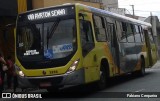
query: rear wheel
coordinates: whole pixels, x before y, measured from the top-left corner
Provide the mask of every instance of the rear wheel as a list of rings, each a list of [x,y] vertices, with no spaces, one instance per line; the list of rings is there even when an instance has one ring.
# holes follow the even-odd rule
[[[139,72],[140,76],[144,76],[145,74],[145,62],[143,58],[141,60],[141,70]]]
[[[145,74],[145,62],[143,58],[141,58],[141,69],[135,72],[134,71],[132,75],[135,76],[144,76]]]

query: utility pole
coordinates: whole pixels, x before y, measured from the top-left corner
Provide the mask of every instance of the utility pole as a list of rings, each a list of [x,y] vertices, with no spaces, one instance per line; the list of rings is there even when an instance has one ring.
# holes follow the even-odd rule
[[[132,6],[133,16],[134,17],[135,16],[134,5],[129,5]]]

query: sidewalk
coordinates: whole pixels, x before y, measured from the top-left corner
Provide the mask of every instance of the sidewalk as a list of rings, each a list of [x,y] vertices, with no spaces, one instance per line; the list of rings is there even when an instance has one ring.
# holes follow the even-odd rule
[[[13,89],[8,89],[7,86],[7,75],[5,73],[4,84],[4,90],[1,92],[13,92]],[[21,89],[17,87],[16,91],[19,92],[23,91]],[[13,85],[13,84],[12,83],[12,85]]]
[[[19,87],[17,87],[15,92],[28,92],[41,91],[39,88],[28,88],[23,90]],[[9,89],[7,89],[7,75],[5,73],[4,84],[4,90],[1,92],[13,92],[13,88]],[[42,93],[44,90],[43,88]]]
[[[4,90],[1,92],[13,92],[13,88],[9,89],[7,87],[7,75],[5,73],[4,84]],[[17,87],[16,90],[16,92],[30,92],[31,91],[38,90],[38,88],[30,88],[26,89],[23,91],[22,90],[20,87]]]
[[[39,92],[39,89],[37,88],[30,88],[26,89],[23,91],[22,90],[21,88],[16,88],[16,91],[15,92],[33,92],[38,90]],[[13,92],[13,89],[6,89],[1,92]]]
[[[159,59],[155,65],[150,68],[154,69],[160,69],[160,61]]]

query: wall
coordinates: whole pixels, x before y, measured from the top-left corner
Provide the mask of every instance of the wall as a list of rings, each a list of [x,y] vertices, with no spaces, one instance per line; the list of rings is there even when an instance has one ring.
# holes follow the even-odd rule
[[[39,8],[44,7],[44,0],[32,0],[32,8],[35,9]]]
[[[102,1],[104,8],[118,8],[118,0],[102,0]]]
[[[32,1],[33,5],[33,9],[35,9],[45,7],[53,6],[57,5],[61,5],[65,3],[80,3],[91,6],[98,8],[100,8],[100,4],[98,3],[85,2],[77,0],[34,0]]]
[[[3,16],[16,16],[17,14],[17,0],[0,0],[0,17]]]
[[[18,8],[18,14],[21,13],[25,12],[26,10],[27,12],[27,1],[25,0],[17,0]]]

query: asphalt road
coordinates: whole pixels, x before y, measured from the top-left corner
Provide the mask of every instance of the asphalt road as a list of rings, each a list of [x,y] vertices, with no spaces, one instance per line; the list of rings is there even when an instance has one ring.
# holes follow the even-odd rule
[[[36,93],[41,93],[43,98],[43,100],[42,99],[38,99],[43,101],[45,99],[46,100],[53,101],[67,101],[65,100],[72,101],[99,101],[97,100],[104,101],[160,101],[160,65],[160,61],[158,61],[152,68],[146,69],[146,75],[143,77],[134,77],[131,75],[124,76],[113,78],[111,79],[108,87],[106,87],[106,89],[99,91],[97,90],[95,85],[78,86],[74,87],[70,87],[62,89],[61,90],[59,93],[51,93],[53,94],[48,93],[45,89],[29,89],[25,92]],[[131,94],[137,96],[131,98],[126,94]],[[159,98],[148,98],[146,97],[150,96],[153,95],[152,97],[159,97]],[[143,96],[142,95],[146,95],[143,99]],[[12,99],[15,100],[21,100],[19,99]],[[139,97],[140,95],[140,98],[136,98]],[[10,91],[5,91],[8,92]],[[0,99],[3,100],[5,99]]]

